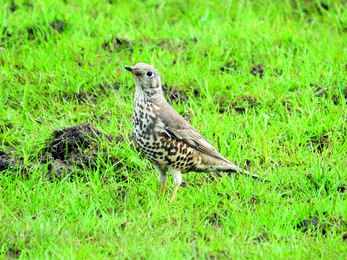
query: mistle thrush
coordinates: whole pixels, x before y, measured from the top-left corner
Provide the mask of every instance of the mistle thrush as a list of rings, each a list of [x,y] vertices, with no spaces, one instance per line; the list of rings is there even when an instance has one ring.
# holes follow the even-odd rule
[[[169,171],[174,179],[175,186],[171,201],[173,201],[179,186],[182,182],[182,173],[186,173],[191,171],[198,172],[213,172],[220,171],[229,172],[234,171],[250,175],[249,173],[234,164],[220,154],[208,140],[195,129],[167,103],[162,90],[160,75],[158,71],[150,65],[143,63],[139,63],[134,66],[127,66],[126,69],[132,73],[135,82],[136,90],[134,101],[133,118],[133,131],[136,148],[149,159],[149,160],[159,172],[159,179],[162,184],[162,190],[164,190],[168,176],[167,171]],[[259,177],[256,175],[251,175],[255,180]]]

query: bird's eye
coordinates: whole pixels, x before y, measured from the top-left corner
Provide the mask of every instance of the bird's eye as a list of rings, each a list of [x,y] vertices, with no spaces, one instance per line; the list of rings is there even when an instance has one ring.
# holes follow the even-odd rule
[[[150,77],[154,74],[150,71],[149,72],[148,71],[146,75],[149,77]]]

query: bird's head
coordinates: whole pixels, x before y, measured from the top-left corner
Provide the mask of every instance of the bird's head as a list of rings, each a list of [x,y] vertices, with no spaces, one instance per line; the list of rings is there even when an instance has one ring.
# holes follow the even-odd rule
[[[159,73],[156,69],[149,65],[145,63],[139,63],[134,66],[126,66],[125,69],[131,72],[133,76],[135,83],[136,87],[136,91],[143,92],[146,96],[151,97],[162,94],[162,92],[160,75]]]

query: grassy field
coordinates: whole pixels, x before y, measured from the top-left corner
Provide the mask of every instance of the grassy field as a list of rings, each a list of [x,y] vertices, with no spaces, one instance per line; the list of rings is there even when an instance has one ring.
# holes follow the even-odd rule
[[[346,200],[347,112],[347,3],[343,1],[214,1],[126,1],[122,0],[96,1],[6,1],[2,0],[0,18],[0,247],[1,259],[276,259],[347,259],[347,204]],[[173,107],[214,144],[222,154],[238,165],[273,182],[269,184],[241,177],[191,173],[184,175],[185,186],[180,188],[174,203],[169,204],[173,183],[170,177],[167,191],[161,195],[156,170],[134,150],[131,140],[134,83],[130,73],[124,70],[124,65],[134,65],[139,62],[145,62],[157,67]]]

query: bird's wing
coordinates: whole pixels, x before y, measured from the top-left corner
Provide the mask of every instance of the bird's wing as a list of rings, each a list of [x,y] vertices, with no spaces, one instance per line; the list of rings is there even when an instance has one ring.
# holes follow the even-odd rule
[[[173,109],[169,105],[164,108],[166,109],[161,109],[159,114],[159,118],[164,125],[164,128],[166,132],[171,138],[175,138],[185,143],[189,146],[201,152],[214,157],[222,160],[228,163],[233,164],[220,154],[208,140],[195,129],[181,116]]]
[[[159,111],[157,115],[163,125],[165,131],[171,138],[175,138],[182,141],[189,146],[199,151],[208,155],[219,159],[230,164],[231,166],[230,170],[232,171],[236,170],[250,176],[254,179],[258,179],[259,175],[251,174],[247,171],[242,169],[231,162],[221,155],[208,140],[195,129],[181,116],[172,108],[166,103],[162,107]],[[262,180],[265,182],[272,182],[265,179]]]

